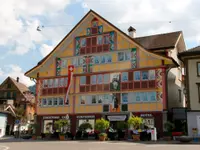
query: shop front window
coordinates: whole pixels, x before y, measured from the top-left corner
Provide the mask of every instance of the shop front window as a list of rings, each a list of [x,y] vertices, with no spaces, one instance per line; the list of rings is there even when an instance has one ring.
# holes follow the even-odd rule
[[[42,132],[47,133],[52,133],[53,127],[52,129],[53,124],[53,120],[44,120],[44,129],[43,127],[44,131]]]
[[[59,104],[60,106],[64,105],[64,99],[63,98],[59,98]]]

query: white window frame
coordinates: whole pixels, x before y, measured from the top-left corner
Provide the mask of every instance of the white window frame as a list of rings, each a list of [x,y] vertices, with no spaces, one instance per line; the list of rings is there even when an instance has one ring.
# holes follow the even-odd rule
[[[122,72],[121,75],[121,82],[127,82],[129,81],[129,73],[128,72]],[[126,73],[127,73],[127,80],[125,81],[123,79],[123,75]]]
[[[58,106],[58,99],[59,98],[55,97],[53,99],[53,106]],[[57,101],[57,105],[54,104],[54,101]]]
[[[128,104],[129,102],[128,97],[129,99],[129,93],[121,93],[121,100],[121,104]],[[127,94],[127,102],[123,102],[123,95],[122,97],[123,94]]]
[[[64,99],[63,97],[58,97],[58,106],[63,106],[64,106]],[[61,105],[60,104],[60,100],[62,100],[63,102],[63,104]]]
[[[47,103],[47,99],[45,98],[40,99],[42,100],[42,106],[44,107],[48,106]],[[43,105],[43,101],[45,100],[46,101],[46,105]]]
[[[47,98],[47,106],[54,106],[53,105],[53,98]],[[52,102],[52,104],[50,105],[49,104],[50,99]]]
[[[142,81],[146,81],[149,80],[149,71],[143,70],[145,71],[141,71],[141,79]],[[143,79],[143,72],[147,72],[147,79]]]
[[[133,80],[135,81],[141,81],[141,71],[135,71],[134,70],[133,76],[134,76]],[[138,80],[139,79],[135,79],[135,74],[138,72],[139,72],[140,76],[140,79]]]
[[[86,76],[80,76],[80,85],[86,85]],[[85,78],[85,83],[81,83],[81,78],[85,77],[83,78]]]
[[[97,83],[97,75],[92,75],[91,78],[91,85],[96,85]],[[93,77],[95,77],[95,83],[93,83]]]

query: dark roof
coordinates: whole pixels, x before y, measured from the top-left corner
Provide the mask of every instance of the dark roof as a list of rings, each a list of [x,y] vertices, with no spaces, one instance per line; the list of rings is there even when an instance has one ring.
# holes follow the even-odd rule
[[[186,56],[191,56],[200,55],[200,46],[198,46],[193,48],[192,48],[182,52],[178,54],[179,57]]]
[[[178,32],[173,32],[169,33],[159,34],[147,36],[141,37],[136,37],[135,40],[139,43],[145,48],[148,50],[163,50],[171,48],[175,48],[175,45],[179,37],[182,32],[183,31],[176,31]]]
[[[23,93],[29,91],[28,87],[22,83],[18,82],[14,79],[10,77],[8,77],[19,90],[22,94]]]

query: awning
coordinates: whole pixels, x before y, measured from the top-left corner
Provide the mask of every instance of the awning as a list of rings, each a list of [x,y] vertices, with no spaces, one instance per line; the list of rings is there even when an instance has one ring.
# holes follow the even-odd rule
[[[127,116],[125,115],[120,115],[116,116],[107,116],[108,120],[111,121],[124,121],[125,120]]]

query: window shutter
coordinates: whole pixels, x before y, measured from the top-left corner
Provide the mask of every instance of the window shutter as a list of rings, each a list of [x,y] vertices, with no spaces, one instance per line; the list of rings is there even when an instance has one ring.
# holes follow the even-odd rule
[[[133,72],[129,72],[128,75],[128,79],[129,81],[133,81]]]
[[[91,46],[91,38],[86,38],[86,46],[89,47]]]
[[[87,85],[90,84],[90,76],[86,76],[86,83]]]
[[[97,42],[97,37],[92,37],[92,46],[95,46]]]

